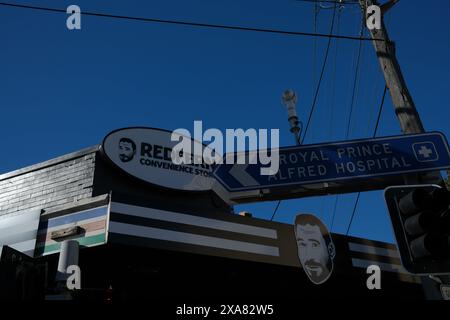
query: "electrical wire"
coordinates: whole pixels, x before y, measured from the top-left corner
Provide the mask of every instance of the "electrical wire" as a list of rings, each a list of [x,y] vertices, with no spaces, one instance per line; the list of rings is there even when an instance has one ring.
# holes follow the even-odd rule
[[[311,36],[327,38],[336,38],[350,40],[379,41],[385,42],[385,40],[376,38],[365,38],[361,39],[360,37],[328,34],[319,33],[303,32],[269,29],[246,27],[238,26],[224,25],[201,23],[185,21],[169,20],[150,18],[126,16],[91,12],[82,12],[81,14],[85,16],[92,16],[110,18],[126,20],[157,23],[168,24],[181,25],[206,28],[221,29],[246,31],[276,34],[298,36]],[[4,6],[17,8],[38,10],[43,11],[62,13],[67,13],[65,9],[61,9],[45,7],[41,7],[21,4],[15,4],[0,2],[0,6]]]
[[[375,138],[377,134],[379,124],[382,112],[386,94],[387,92],[387,86],[385,85],[382,98],[379,109],[376,124],[374,129],[373,138]],[[361,192],[358,192],[356,200],[353,209],[349,224],[346,233],[347,236],[349,232],[354,218],[356,213],[356,211],[360,197]]]
[[[331,80],[332,87],[331,91],[330,116],[329,130],[329,134],[330,140],[333,136],[333,125],[335,104],[336,88],[336,78],[337,62],[339,43],[339,39],[336,39],[335,45],[335,49],[333,61],[333,64]],[[336,33],[339,34],[340,28],[340,22],[342,5],[339,9],[337,19],[337,29]]]
[[[316,85],[316,70],[317,50],[317,37],[313,37],[313,47],[312,68],[312,94],[314,94],[314,92]],[[318,15],[320,11],[320,6],[319,8],[317,1],[315,4],[314,2],[313,13],[313,29],[314,33],[317,33],[317,21]]]
[[[331,222],[330,231],[334,230],[333,229],[334,222],[335,218],[335,214],[337,209],[337,204],[339,199],[338,195],[336,195],[333,209],[332,220]]]
[[[357,59],[356,64],[354,80],[353,85],[351,101],[349,115],[346,132],[345,138],[347,139],[349,138],[351,123],[353,110],[355,101],[357,88],[358,87],[357,85],[359,74],[361,56],[362,46],[362,41],[360,41],[358,47]],[[361,38],[363,34],[363,30],[361,25],[360,37],[361,35]]]
[[[387,85],[385,85],[383,93],[382,99],[378,113],[376,124],[374,130],[373,138],[375,138],[377,134],[378,129],[381,116],[383,108],[386,95],[387,91]]]
[[[273,221],[274,218],[276,213],[277,213],[279,207],[281,203],[281,200],[279,200],[275,208],[271,218],[270,221]]]
[[[312,106],[310,110],[310,111],[307,124],[305,129],[305,133],[302,140],[301,139],[300,144],[303,144],[311,119],[312,115],[314,111],[320,86],[322,82],[323,76],[325,69],[328,57],[330,47],[331,43],[331,38],[328,38],[328,41],[325,53],[325,55],[322,67],[320,76],[319,81],[317,85],[315,94]],[[330,29],[330,35],[333,32],[337,6],[335,5],[334,7],[332,19]],[[272,221],[280,205],[282,200],[279,200],[275,208],[271,218],[270,221]],[[297,140],[300,140],[300,136],[299,139]]]
[[[381,116],[384,103],[387,90],[387,86],[385,85],[382,98],[379,109],[377,119],[374,130],[373,137],[376,137],[377,132]],[[358,203],[360,198],[361,192],[358,192],[357,195],[348,227],[346,233],[347,236],[349,232],[353,221],[355,216],[356,216]],[[349,120],[349,124],[350,126],[351,116],[351,112],[350,114]],[[347,129],[347,134],[349,131],[349,125]],[[352,106],[353,104],[353,96],[352,98]],[[364,10],[363,7],[362,10]],[[360,44],[361,46],[361,41]]]
[[[336,86],[336,73],[339,42],[338,38],[335,43],[335,49],[333,66],[333,70],[331,79],[332,87],[331,94],[330,123],[329,128],[329,132],[330,140],[333,136],[333,125],[335,104]],[[338,197],[336,194],[331,219],[331,225],[330,230],[331,232],[333,227],[337,206]],[[337,29],[336,33],[339,34],[340,32],[340,24],[341,10],[344,8],[341,5],[338,12],[337,23]]]
[[[313,99],[312,106],[311,106],[308,118],[305,128],[303,138],[301,142],[303,144],[306,137],[309,126],[311,122],[312,116],[314,112],[316,106],[317,100],[321,85],[329,54],[329,50],[331,45],[331,38],[328,38],[328,41],[322,66],[318,84],[317,83],[315,94]],[[337,6],[335,5],[334,7],[332,19],[330,29],[330,34],[332,34],[333,33],[334,25],[336,14],[336,10]]]
[[[384,103],[387,90],[387,86],[385,85],[382,98],[379,109],[378,113],[377,120],[374,130],[373,137],[376,137],[377,132],[380,119]],[[349,224],[346,233],[347,236],[349,232],[354,218],[356,214],[361,192],[358,192],[356,200],[353,209]],[[360,35],[362,35],[364,22],[364,17],[365,7],[361,7],[362,18],[361,23],[361,30]],[[350,124],[351,116],[350,116],[349,120],[349,124]],[[361,41],[360,44],[361,46]]]
[[[367,101],[367,105],[371,104],[370,103],[370,101],[374,101],[376,98],[376,94],[378,91],[380,85],[379,81],[376,81],[371,78],[373,81],[373,85],[370,96]],[[367,123],[372,123],[372,119],[374,118],[375,109],[377,109],[375,107],[371,107],[369,111]],[[369,135],[371,131],[371,129],[368,125],[367,128],[366,135]],[[372,66],[373,68],[377,67],[377,66],[373,64]],[[370,73],[373,74],[373,73],[374,72]]]
[[[346,231],[346,235],[348,235],[349,232],[353,221],[353,217],[354,218],[358,203],[360,198],[361,192],[358,192],[357,195],[355,203],[353,209],[350,221],[348,227]]]
[[[356,90],[358,79],[359,70],[360,62],[362,47],[362,41],[359,41],[357,55],[357,59],[355,69],[355,75],[353,83],[351,103],[350,104],[350,110],[347,125],[346,131],[345,138],[348,139],[350,132],[353,107],[356,95]],[[333,226],[337,208],[337,204],[339,197],[339,193],[335,199],[335,204],[333,209],[332,218],[332,223],[331,228]],[[362,7],[361,9],[361,19],[359,35],[362,38],[364,30],[363,28],[364,26],[363,18],[364,16]],[[358,194],[356,204],[359,200],[359,194]],[[352,218],[353,218],[354,213],[353,211]]]

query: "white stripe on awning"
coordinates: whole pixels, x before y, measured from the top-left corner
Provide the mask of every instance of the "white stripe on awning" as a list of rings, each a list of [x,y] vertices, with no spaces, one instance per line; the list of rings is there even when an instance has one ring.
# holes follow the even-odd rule
[[[111,207],[111,212],[140,217],[191,225],[213,229],[233,232],[269,238],[273,239],[277,239],[277,230],[243,224],[236,223],[191,215],[168,211],[156,209],[141,207],[119,203],[112,202]]]
[[[382,256],[385,256],[395,258],[400,258],[397,250],[379,247],[367,245],[356,243],[349,242],[349,247],[351,251],[361,252],[364,253]]]
[[[169,241],[187,244],[224,249],[250,253],[273,256],[279,256],[279,248],[277,247],[252,243],[242,241],[232,240],[183,232],[169,230],[128,224],[111,221],[109,232],[145,238]]]

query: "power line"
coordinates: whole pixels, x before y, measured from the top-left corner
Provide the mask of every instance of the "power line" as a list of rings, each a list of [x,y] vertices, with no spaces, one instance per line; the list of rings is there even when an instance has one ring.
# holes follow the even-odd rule
[[[330,229],[331,232],[333,229],[333,228],[335,217],[336,212],[337,208],[337,204],[339,199],[338,195],[336,195],[333,209],[332,219]]]
[[[387,92],[387,85],[385,85],[382,98],[379,109],[376,123],[373,136],[375,139],[377,132],[378,128],[382,112],[386,94]],[[353,209],[351,217],[346,233],[346,235],[348,235],[355,215],[360,196],[361,192],[358,192],[357,196]]]
[[[351,127],[352,112],[356,94],[356,90],[359,71],[361,53],[362,45],[362,41],[359,41],[357,56],[357,59],[355,69],[355,75],[353,84],[351,101],[350,105],[350,109],[345,138],[348,139]],[[331,229],[333,225],[337,209],[337,205],[339,197],[339,194],[335,196],[335,201],[332,216],[332,220]],[[362,39],[363,33],[363,20],[361,20],[361,22],[359,34]],[[356,209],[356,205],[359,200],[359,192],[357,198],[352,214],[352,218],[353,220],[354,212]],[[364,17],[364,15],[361,16]]]
[[[358,203],[360,198],[361,192],[358,192],[357,195],[355,203],[353,209],[349,225],[348,226],[346,233],[347,236],[349,232],[353,221],[353,217],[354,218]]]
[[[347,140],[348,139],[350,132],[351,122],[354,104],[356,96],[356,91],[359,73],[362,47],[362,41],[360,41],[358,47],[357,59],[355,71],[355,75],[354,79],[353,86],[351,101],[350,108],[349,117],[347,125],[346,134],[345,136]],[[361,28],[360,36],[362,37],[362,30]]]
[[[271,218],[270,221],[273,221],[274,218],[276,213],[277,213],[279,207],[281,203],[281,200],[279,200],[275,208]]]
[[[317,100],[321,85],[328,58],[330,46],[331,44],[331,38],[328,38],[328,41],[325,53],[324,61],[323,62],[321,71],[318,84],[317,85],[315,93],[310,111],[304,132],[303,138],[301,142],[303,144],[304,140],[305,140],[310,123],[316,106]],[[334,7],[332,19],[330,29],[330,34],[334,33],[333,32],[337,6],[335,5]]]
[[[247,27],[226,25],[210,24],[185,21],[167,20],[151,18],[136,17],[90,12],[83,12],[80,14],[87,16],[92,16],[127,20],[158,23],[167,24],[184,25],[188,26],[210,28],[257,32],[298,36],[311,36],[327,38],[331,38],[353,40],[378,41],[386,41],[382,39],[362,38],[354,36],[348,36],[328,34],[304,32],[290,31],[272,29],[268,29]],[[15,4],[0,2],[0,6],[5,6],[17,8],[28,9],[61,13],[66,13],[66,9],[60,9],[54,8],[33,6],[20,4]]]
[[[376,100],[375,99],[377,91],[378,93],[379,83],[380,85],[379,81],[373,81],[373,86],[370,97],[368,100],[368,102]],[[369,111],[369,117],[367,123],[371,123],[374,116],[375,110],[376,109],[372,107]],[[371,130],[371,129],[368,125],[367,128],[367,134],[368,136]],[[377,67],[376,65],[372,64],[372,67]]]
[[[333,68],[331,80],[332,88],[331,92],[330,115],[329,132],[330,140],[333,136],[333,124],[335,107],[336,85],[336,76],[337,62],[339,43],[339,39],[336,39],[335,45],[335,49],[333,63]],[[331,222],[330,231],[332,231],[335,217],[338,199],[338,197],[336,194],[331,218]],[[338,11],[337,22],[337,28],[336,33],[339,34],[340,32],[340,24],[341,12],[344,6],[340,6]]]
[[[319,81],[317,85],[315,95],[313,101],[312,107],[311,107],[309,115],[307,124],[305,129],[305,133],[302,140],[300,142],[302,145],[305,139],[306,135],[315,107],[319,90],[321,85],[322,80],[328,57],[331,42],[331,38],[328,38],[328,41],[325,53],[325,55],[322,67],[320,76]],[[332,19],[330,29],[330,34],[332,34],[334,26],[334,24],[336,13],[336,6],[337,8],[336,4],[334,7]],[[281,200],[279,200],[273,213],[271,220],[272,221],[281,203]]]
[[[383,94],[382,99],[379,110],[376,123],[374,130],[374,134],[373,135],[374,139],[376,137],[379,124],[383,108],[386,94],[387,92],[387,85],[385,85]]]
[[[330,119],[329,132],[330,140],[333,136],[333,125],[334,118],[336,90],[336,81],[337,65],[337,61],[339,44],[339,40],[337,38],[335,44],[335,49],[333,62],[333,66],[331,80],[332,88],[331,93],[330,114]],[[337,21],[337,34],[339,34],[340,26],[341,11],[342,7],[340,7],[338,12]]]
[[[313,73],[312,86],[312,94],[314,94],[314,90],[316,85],[316,70],[317,50],[317,37],[313,37],[313,54],[312,69]],[[317,21],[318,15],[320,11],[320,8],[317,3],[314,3],[313,10],[313,29],[314,33],[317,33]]]
[[[352,92],[351,98],[349,118],[349,122],[347,127],[346,138],[350,134],[350,130],[352,114],[354,104],[357,97],[357,93],[359,84],[359,74],[361,62],[361,55],[363,47],[362,42],[363,41],[359,41],[358,43],[357,56],[357,60],[355,64],[355,73]],[[361,14],[360,13],[359,32],[359,37],[363,37],[364,33],[364,29],[365,21],[364,19],[365,15],[363,7],[360,8]]]
[[[350,131],[351,119],[356,90],[355,90],[357,82],[359,67],[360,57],[362,45],[362,42],[359,42],[358,57],[355,75],[352,97],[350,112],[346,135],[347,139]],[[348,227],[346,233],[347,236],[349,232],[353,221],[355,216],[361,193],[362,192],[358,192],[356,198]],[[383,106],[386,92],[387,90],[385,85],[385,87],[380,105],[376,124],[373,135],[374,138],[376,135]],[[360,36],[364,35],[363,34],[363,28],[364,22],[362,19],[361,23]],[[362,17],[364,17],[364,13],[362,12]],[[364,10],[361,6],[362,11]]]

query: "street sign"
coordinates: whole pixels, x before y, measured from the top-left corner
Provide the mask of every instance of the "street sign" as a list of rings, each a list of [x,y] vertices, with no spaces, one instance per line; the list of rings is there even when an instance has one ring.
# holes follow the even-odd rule
[[[428,171],[435,171],[450,168],[450,152],[446,138],[442,133],[434,132],[430,133],[396,136],[321,144],[279,148],[279,171],[273,175],[260,175],[260,169],[264,166],[260,163],[252,164],[230,164],[225,161],[214,170],[214,177],[229,191],[243,191],[268,188],[294,187],[323,182],[332,182],[377,179],[383,177]],[[257,151],[248,152],[248,158],[256,157]],[[231,155],[226,155],[227,159]]]

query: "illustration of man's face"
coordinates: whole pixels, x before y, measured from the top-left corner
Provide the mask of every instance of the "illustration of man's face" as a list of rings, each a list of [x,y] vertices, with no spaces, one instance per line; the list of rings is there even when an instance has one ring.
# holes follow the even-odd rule
[[[133,144],[133,142],[122,139],[119,143],[119,157],[122,162],[128,162],[132,160],[134,156],[135,152],[135,147]]]
[[[295,232],[298,250],[298,255],[304,270],[312,282],[318,284],[323,283],[329,277],[331,270],[329,270],[330,262],[330,258],[327,244],[321,231],[319,226],[311,222],[307,222],[304,224],[297,224],[295,227]]]

